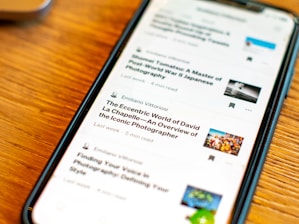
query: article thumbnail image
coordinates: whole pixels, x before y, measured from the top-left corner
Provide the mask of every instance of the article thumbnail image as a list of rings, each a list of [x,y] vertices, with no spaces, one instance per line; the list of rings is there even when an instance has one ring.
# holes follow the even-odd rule
[[[237,156],[239,152],[244,139],[243,137],[237,136],[232,134],[217,130],[214,129],[210,129],[208,134],[205,140],[204,145],[206,147]]]
[[[215,214],[220,203],[222,196],[208,191],[190,186],[187,186],[181,204],[195,209],[205,209]]]
[[[233,80],[229,80],[228,84],[225,91],[224,95],[239,99],[254,103],[256,103],[258,99],[258,97],[260,93],[261,88],[238,81]]]

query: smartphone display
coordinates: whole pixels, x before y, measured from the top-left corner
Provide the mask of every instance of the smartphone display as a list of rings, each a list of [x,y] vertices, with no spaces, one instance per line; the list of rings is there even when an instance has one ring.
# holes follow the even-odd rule
[[[278,9],[258,5],[250,9],[236,5],[200,0],[159,0],[147,3],[132,33],[124,37],[127,39],[106,65],[70,128],[61,142],[53,159],[57,165],[52,173],[53,164],[49,164],[31,198],[29,219],[33,223],[99,223],[104,224],[127,223],[133,224],[174,223],[190,224],[231,222],[238,206],[240,193],[243,189],[258,150],[267,150],[264,136],[269,133],[268,124],[274,121],[271,114],[275,114],[281,98],[278,94],[285,94],[287,80],[285,67],[288,62],[288,56],[296,27],[295,19],[291,14]],[[69,134],[76,127],[75,135]],[[63,157],[58,156],[63,151]]]

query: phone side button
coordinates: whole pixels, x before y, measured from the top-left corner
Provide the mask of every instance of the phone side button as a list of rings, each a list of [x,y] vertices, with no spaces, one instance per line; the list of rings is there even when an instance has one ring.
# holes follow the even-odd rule
[[[288,81],[288,85],[287,90],[285,96],[285,100],[288,96],[288,94],[291,88],[291,86],[293,78],[295,71],[295,70],[293,67],[290,73],[291,75],[289,80]]]

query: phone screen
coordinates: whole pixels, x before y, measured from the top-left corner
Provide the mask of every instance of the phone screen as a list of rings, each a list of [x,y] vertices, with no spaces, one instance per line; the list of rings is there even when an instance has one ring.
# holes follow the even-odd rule
[[[34,223],[99,223],[103,224],[128,223],[192,223],[225,223],[229,221],[235,205],[237,196],[256,140],[295,25],[293,19],[289,14],[276,9],[266,8],[258,12],[210,1],[192,0],[185,1],[175,0],[165,0],[150,2],[83,121],[33,208],[32,217]]]

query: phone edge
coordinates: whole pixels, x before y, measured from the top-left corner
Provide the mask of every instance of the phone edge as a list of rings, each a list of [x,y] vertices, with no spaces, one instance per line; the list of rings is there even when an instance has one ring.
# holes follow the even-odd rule
[[[58,159],[63,155],[66,150],[63,146],[68,142],[69,137],[69,133],[72,133],[78,124],[82,120],[83,114],[87,113],[92,102],[95,97],[95,92],[98,92],[99,83],[103,83],[107,77],[103,77],[107,70],[109,70],[112,62],[116,60],[121,52],[127,40],[131,35],[138,22],[138,17],[139,19],[146,8],[150,1],[151,0],[141,0],[141,2],[135,11],[132,17],[128,22],[116,44],[112,48],[112,50],[105,63],[103,67],[98,74],[95,80],[92,84],[78,108],[73,117],[62,136],[45,166],[33,187],[26,200],[21,212],[21,223],[26,224],[33,224],[31,217],[32,210],[32,206],[36,201],[46,183],[49,179],[59,161]],[[73,132],[72,136],[75,134]]]

